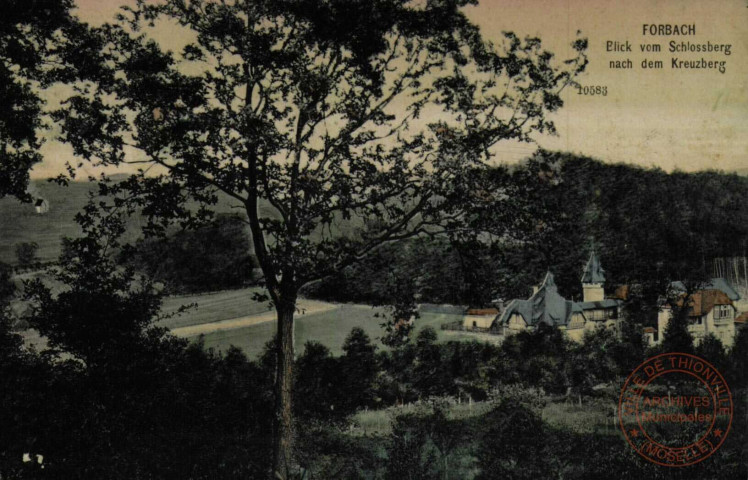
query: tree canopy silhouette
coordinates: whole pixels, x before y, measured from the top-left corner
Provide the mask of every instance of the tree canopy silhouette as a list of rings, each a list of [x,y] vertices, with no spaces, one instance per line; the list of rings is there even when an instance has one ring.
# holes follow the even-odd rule
[[[586,67],[586,39],[574,41],[575,58],[557,63],[538,38],[523,39],[505,32],[501,46],[486,42],[461,11],[467,0],[430,0],[422,3],[403,0],[262,0],[248,1],[170,0],[156,5],[140,0],[134,8],[126,8],[116,24],[105,26],[104,56],[113,78],[70,99],[57,117],[63,123],[63,136],[78,154],[100,165],[141,165],[139,173],[122,183],[104,185],[102,193],[120,195],[118,203],[141,209],[151,218],[148,228],[159,232],[172,220],[188,224],[207,217],[219,191],[229,196],[244,210],[270,299],[278,312],[275,475],[285,479],[293,466],[292,380],[294,315],[299,288],[356,262],[385,243],[460,227],[461,209],[446,202],[452,184],[467,168],[480,167],[492,157],[492,147],[502,140],[531,141],[534,133],[555,133],[555,127],[546,115],[562,107],[561,92]],[[193,40],[177,53],[165,50],[153,33],[162,22],[174,22],[191,33]],[[187,200],[197,201],[199,208],[190,208]],[[270,213],[259,206],[271,205]]]

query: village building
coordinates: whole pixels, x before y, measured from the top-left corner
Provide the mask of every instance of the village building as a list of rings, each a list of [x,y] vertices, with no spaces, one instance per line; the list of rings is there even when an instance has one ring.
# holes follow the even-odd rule
[[[483,309],[468,309],[463,318],[463,326],[465,330],[488,331],[491,327],[495,319],[499,312],[498,308],[487,308]]]
[[[548,272],[539,286],[535,287],[532,295],[526,299],[515,299],[506,304],[498,302],[496,308],[468,309],[462,319],[462,330],[489,332],[505,336],[528,330],[534,330],[542,323],[561,330],[573,341],[581,342],[585,333],[601,326],[614,329],[619,334],[621,330],[623,301],[628,297],[628,286],[622,286],[609,296],[604,292],[605,274],[598,256],[592,252],[584,268],[581,280],[583,294],[582,301],[569,300],[563,297],[558,291],[553,274]],[[748,323],[748,312],[741,312],[741,295],[723,278],[714,278],[689,296],[689,330],[697,346],[707,335],[712,334],[727,347],[731,347],[737,331]],[[667,306],[663,306],[658,314],[657,327],[648,326],[643,329],[644,340],[649,346],[660,343],[673,311]],[[686,289],[682,282],[673,282],[670,289],[685,293]]]
[[[37,198],[34,203],[35,210],[37,214],[42,215],[48,213],[49,209],[49,206],[48,201],[42,198]]]
[[[583,302],[568,300],[558,293],[553,274],[548,272],[543,281],[529,298],[512,300],[495,318],[490,328],[507,336],[524,330],[537,328],[541,323],[563,330],[571,340],[581,341],[586,331],[593,330],[601,325],[619,331],[622,300],[615,298],[606,298],[604,289],[605,277],[603,268],[595,252],[592,252],[584,269],[581,280],[583,292]]]
[[[731,347],[735,338],[736,329],[744,325],[748,315],[739,313],[736,303],[741,299],[738,293],[724,278],[713,278],[701,288],[691,294],[688,298],[688,313],[689,321],[688,330],[697,346],[707,335],[712,334],[721,341],[724,346]],[[652,344],[661,342],[665,330],[672,317],[672,309],[667,305],[660,310],[658,317],[658,338],[652,340]],[[675,282],[670,286],[677,291],[682,291],[685,299],[685,286],[680,282]]]

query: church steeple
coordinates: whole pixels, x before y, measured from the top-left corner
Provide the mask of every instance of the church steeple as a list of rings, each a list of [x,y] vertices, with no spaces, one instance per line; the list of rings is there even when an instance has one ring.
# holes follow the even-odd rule
[[[593,248],[584,270],[582,278],[583,294],[583,298],[585,302],[601,301],[604,300],[604,291],[605,275],[599,259]]]

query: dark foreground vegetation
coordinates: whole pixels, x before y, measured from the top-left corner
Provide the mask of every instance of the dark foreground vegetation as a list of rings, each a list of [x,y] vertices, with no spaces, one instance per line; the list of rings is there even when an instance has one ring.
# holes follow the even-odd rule
[[[746,380],[742,367],[748,359],[748,330],[743,330],[737,347],[720,358],[736,402],[735,420],[727,442],[715,456],[695,467],[678,470],[660,468],[639,459],[614,428],[594,429],[598,412],[611,418],[626,363],[634,360],[622,344],[603,331],[587,337],[582,345],[567,344],[553,329],[517,337],[499,347],[476,343],[434,343],[433,332],[425,328],[414,342],[388,352],[378,352],[363,332],[354,329],[347,339],[342,357],[332,357],[321,344],[307,343],[297,362],[297,455],[300,478],[336,479],[549,478],[583,479],[640,477],[645,478],[745,478]],[[271,432],[274,353],[271,348],[255,362],[234,349],[220,357],[151,329],[86,337],[86,347],[64,336],[68,333],[82,334],[78,327],[62,324],[69,313],[60,305],[62,313],[37,322],[59,322],[49,333],[65,356],[22,352],[19,340],[3,325],[0,363],[1,395],[0,478],[108,478],[149,479],[153,478],[214,479],[264,478],[270,465],[268,438]],[[421,406],[393,416],[390,433],[362,435],[350,429],[353,412],[398,405],[414,401]],[[541,418],[541,409],[549,401],[582,406],[583,431],[550,425]],[[452,405],[470,398],[487,403],[487,413],[458,417],[451,414]],[[142,307],[135,295],[118,301],[102,292],[97,301],[111,309]],[[43,456],[43,465],[22,462],[24,452]],[[101,314],[91,311],[82,321],[101,321]]]

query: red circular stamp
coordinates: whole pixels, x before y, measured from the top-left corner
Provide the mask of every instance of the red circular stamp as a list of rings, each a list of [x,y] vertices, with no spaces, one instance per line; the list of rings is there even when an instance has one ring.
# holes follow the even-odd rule
[[[627,379],[622,389],[618,408],[619,424],[627,441],[639,455],[656,464],[671,467],[684,467],[703,461],[720,448],[729,433],[733,416],[733,403],[729,388],[724,378],[716,368],[704,359],[686,353],[666,353],[649,358],[635,369]]]

